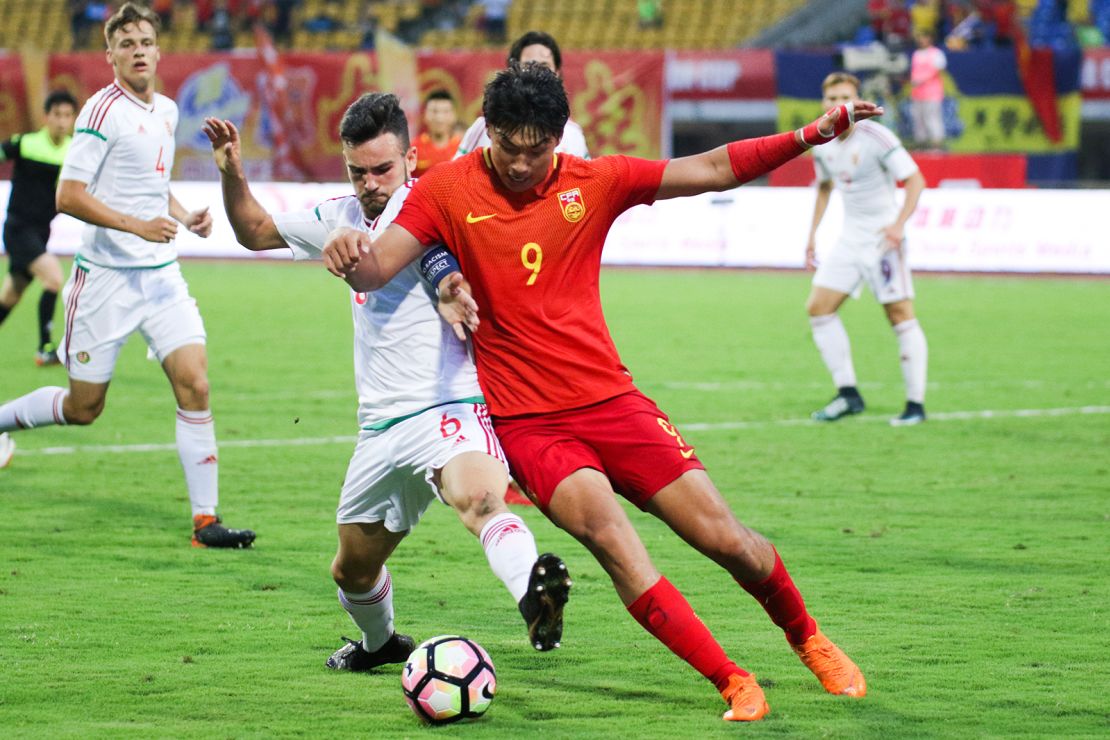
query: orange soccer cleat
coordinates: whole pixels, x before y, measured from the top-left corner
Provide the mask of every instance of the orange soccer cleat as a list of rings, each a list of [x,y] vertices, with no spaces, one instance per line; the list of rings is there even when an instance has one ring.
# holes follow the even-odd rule
[[[726,688],[721,691],[722,696],[731,708],[723,714],[723,719],[727,721],[757,721],[769,714],[770,710],[765,698],[764,692],[758,684],[754,675],[742,676],[734,673],[729,679]]]
[[[819,630],[801,645],[791,645],[794,651],[805,665],[818,677],[826,691],[832,694],[861,698],[866,695],[866,681],[861,671],[850,658]]]

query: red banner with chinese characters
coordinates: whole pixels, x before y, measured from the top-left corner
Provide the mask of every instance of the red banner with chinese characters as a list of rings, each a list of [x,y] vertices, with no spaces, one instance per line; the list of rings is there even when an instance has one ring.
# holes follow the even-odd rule
[[[207,138],[202,131],[203,119],[210,116],[233,121],[242,134],[244,165],[249,179],[261,180],[281,179],[275,167],[275,141],[284,138],[296,157],[304,164],[305,179],[327,182],[342,178],[344,171],[337,134],[338,124],[346,107],[362,93],[378,89],[377,64],[372,54],[281,54],[284,97],[279,121],[271,107],[274,71],[253,51],[242,53],[163,54],[158,67],[158,90],[176,101],[180,112],[174,178],[189,180],[218,179]],[[74,92],[82,101],[112,80],[112,70],[99,52],[52,55],[48,71],[51,87],[64,87]]]
[[[299,179],[331,182],[344,176],[337,128],[345,108],[363,93],[388,88],[375,54],[281,53],[280,68],[264,62],[254,51],[241,53],[163,54],[158,67],[158,90],[176,101],[180,111],[174,178],[189,180],[217,179],[208,141],[201,129],[205,116],[231,120],[241,131],[246,174],[253,180]],[[563,72],[570,98],[572,117],[583,126],[592,155],[622,153],[645,157],[659,157],[663,87],[663,54],[648,52],[609,52],[566,55]],[[484,83],[505,64],[503,52],[422,53],[415,56],[421,93],[440,87],[448,89],[460,103],[460,120],[465,126],[479,114]],[[112,80],[112,71],[101,53],[52,54],[48,67],[49,87],[70,89],[82,102]],[[303,165],[304,176],[297,176],[298,167],[278,166],[289,161]],[[280,98],[274,96],[275,85],[283,92]]]
[[[0,140],[5,140],[16,134],[33,130],[38,124],[39,117],[28,108],[27,92],[22,61],[18,54],[0,52]],[[0,164],[0,180],[10,177],[11,163]]]
[[[655,159],[660,153],[663,92],[663,54],[659,52],[568,52],[564,54],[562,73],[570,104],[572,118],[582,126],[592,156],[617,153]],[[460,103],[460,119],[466,126],[480,114],[484,85],[506,62],[503,52],[441,52],[418,54],[421,96],[437,88],[446,88]]]

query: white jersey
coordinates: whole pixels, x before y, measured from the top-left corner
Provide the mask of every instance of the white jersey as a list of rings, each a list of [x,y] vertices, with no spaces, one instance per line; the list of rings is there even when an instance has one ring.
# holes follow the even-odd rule
[[[822,182],[832,181],[843,197],[845,212],[845,231],[873,234],[879,229],[894,222],[899,212],[899,205],[896,196],[896,182],[904,180],[917,172],[918,168],[895,134],[881,124],[867,120],[856,123],[847,139],[838,139],[813,149],[818,180]]]
[[[565,125],[562,137],[554,152],[570,154],[585,159],[590,158],[586,141],[583,130],[580,125],[573,121],[568,119]],[[491,144],[488,134],[484,117],[479,116],[463,136],[454,157],[456,159],[482,147],[487,147]]]
[[[114,82],[92,96],[85,104],[76,120],[75,133],[58,178],[86,183],[88,193],[112,209],[142,220],[169,216],[169,183],[175,155],[175,134],[179,110],[172,99],[156,93],[152,103],[147,104]],[[153,243],[127,232],[86,224],[78,256],[95,265],[124,268],[162,266],[177,259],[174,243]]]
[[[433,290],[422,277],[417,259],[378,291],[351,294],[355,331],[354,354],[356,386],[359,398],[359,425],[365,430],[381,430],[432,407],[456,401],[479,402],[482,396],[475,367],[464,344],[438,314]],[[312,210],[273,215],[275,224],[297,260],[320,258],[330,232],[339,226],[357,229],[376,237],[394,220],[415,181],[410,181],[396,191],[380,216],[371,223],[365,220],[359,201],[354,195],[325,201]]]

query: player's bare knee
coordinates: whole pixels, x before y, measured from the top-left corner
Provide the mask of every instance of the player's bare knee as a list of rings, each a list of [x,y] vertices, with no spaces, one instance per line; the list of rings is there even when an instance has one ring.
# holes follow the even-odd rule
[[[206,375],[200,374],[180,379],[175,383],[175,387],[179,401],[183,407],[192,410],[205,410],[209,408],[209,398],[210,386]]]
[[[462,522],[467,529],[477,536],[485,525],[491,518],[500,514],[507,513],[508,509],[504,502],[503,493],[496,493],[489,488],[472,488],[472,490],[462,495],[452,497],[451,503],[456,510]]]
[[[626,545],[629,535],[627,530],[620,522],[608,521],[588,520],[581,524],[576,531],[567,530],[596,555],[602,553],[615,557]]]
[[[84,426],[91,425],[102,413],[105,405],[104,400],[90,404],[74,405],[69,404],[67,397],[67,402],[63,404],[63,415],[68,425]]]
[[[381,568],[369,568],[364,565],[354,563],[338,556],[332,561],[331,572],[334,582],[343,590],[350,593],[363,593],[371,591],[377,579],[377,572]]]

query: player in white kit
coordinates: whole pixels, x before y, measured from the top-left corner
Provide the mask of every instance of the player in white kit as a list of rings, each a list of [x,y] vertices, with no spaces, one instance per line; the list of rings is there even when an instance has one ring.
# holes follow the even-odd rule
[[[246,548],[255,540],[254,531],[225,528],[215,511],[218,503],[217,450],[209,396],[204,325],[177,263],[173,241],[179,222],[203,238],[210,234],[213,222],[207,208],[188,212],[169,191],[178,111],[174,101],[155,92],[154,83],[159,53],[157,44],[158,16],[145,7],[126,2],[106,23],[107,58],[115,73],[115,82],[90,97],[77,118],[75,135],[59,175],[57,209],[87,223],[70,279],[64,289],[65,335],[60,353],[69,372],[69,388],[44,387],[0,406],[0,432],[52,425],[90,425],[102,412],[119,351],[132,333],[139,331],[163,367],[177,400],[176,440],[193,513],[193,546]]]
[[[538,557],[534,539],[523,520],[508,511],[502,499],[508,480],[507,464],[488,415],[468,348],[438,316],[433,287],[426,281],[418,259],[377,292],[350,294],[355,330],[354,354],[360,434],[350,461],[337,510],[339,545],[332,567],[340,603],[363,634],[360,641],[350,640],[326,661],[329,668],[361,672],[386,663],[404,662],[415,645],[411,637],[395,633],[391,576],[384,563],[436,497],[453,507],[466,528],[480,539],[491,568],[513,596],[527,624],[532,645],[541,651],[558,647],[562,629],[562,613],[570,583],[564,563],[550,552]],[[344,158],[354,194],[325,201],[311,210],[270,215],[252,195],[242,169],[239,134],[232,122],[206,118],[206,128],[221,176],[225,207],[239,242],[251,250],[290,249],[295,259],[319,259],[331,231],[343,226],[376,235],[392,222],[412,186],[409,175],[416,163],[416,149],[410,145],[407,120],[395,95],[365,94],[348,108],[339,126]]]
[[[529,31],[517,39],[510,48],[507,63],[528,64],[532,63],[546,66],[561,77],[561,52],[555,39],[547,33],[536,31]],[[569,118],[565,125],[561,139],[555,150],[560,153],[565,153],[585,159],[590,158],[583,130],[580,125]],[[490,146],[491,142],[488,135],[485,118],[480,115],[464,134],[454,158],[458,158],[476,149]]]
[[[819,421],[832,421],[864,411],[864,401],[858,390],[848,336],[837,311],[849,295],[855,295],[864,281],[882,305],[897,337],[907,399],[903,414],[890,420],[893,425],[912,425],[925,421],[924,401],[927,365],[927,342],[914,312],[912,278],[906,261],[904,227],[916,207],[926,183],[917,166],[894,134],[876,121],[860,121],[848,129],[839,139],[813,150],[818,181],[817,197],[806,253],[806,267],[817,269],[806,305],[815,342],[837,388],[837,395],[812,417]],[[838,242],[822,261],[815,261],[816,232],[827,207],[833,186],[840,190],[844,201],[844,228]],[[859,80],[850,74],[833,73],[823,81],[823,102],[826,110],[859,98]],[[900,208],[896,198],[896,182],[904,182],[905,198]]]

